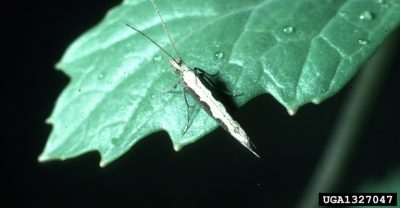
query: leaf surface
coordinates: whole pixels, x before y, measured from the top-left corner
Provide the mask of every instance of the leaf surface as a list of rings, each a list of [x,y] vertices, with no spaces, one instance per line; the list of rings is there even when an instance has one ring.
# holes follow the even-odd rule
[[[211,74],[218,72],[218,78],[231,92],[244,94],[234,99],[238,108],[259,94],[269,93],[293,114],[303,105],[310,102],[319,103],[339,91],[354,75],[359,67],[368,59],[387,36],[400,24],[400,2],[396,0],[323,0],[319,1],[299,0],[233,0],[229,1],[211,0],[176,0],[172,1],[158,0],[158,5],[183,59],[189,66],[201,68]],[[217,127],[217,123],[199,107],[191,108],[192,122],[188,131],[182,134],[186,118],[186,108],[182,93],[163,93],[179,79],[172,71],[167,59],[158,48],[138,33],[124,25],[128,23],[143,31],[168,50],[172,52],[158,17],[148,0],[125,0],[121,5],[111,10],[99,24],[82,35],[70,46],[57,67],[70,77],[71,81],[60,96],[48,121],[54,126],[43,153],[38,160],[64,159],[74,157],[89,151],[99,151],[101,155],[101,165],[107,164],[120,156],[146,135],[162,130],[167,131],[176,150],[197,140]]]
[[[358,188],[357,192],[362,193],[397,193],[397,202],[399,205],[399,195],[398,195],[400,191],[400,170],[398,167],[397,169],[393,169],[388,172],[383,178],[378,178],[370,179],[365,182]],[[380,208],[384,208],[389,206],[375,206],[373,207]],[[389,199],[386,199],[386,203],[387,201]],[[396,199],[391,199],[394,200]]]

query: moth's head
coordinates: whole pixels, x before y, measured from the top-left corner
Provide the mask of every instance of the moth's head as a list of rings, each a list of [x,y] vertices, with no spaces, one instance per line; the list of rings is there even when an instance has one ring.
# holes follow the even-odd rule
[[[179,75],[183,73],[184,69],[185,68],[181,66],[184,65],[182,61],[183,60],[176,60],[172,59],[168,61],[170,62],[169,63],[172,65],[173,69],[174,72]]]

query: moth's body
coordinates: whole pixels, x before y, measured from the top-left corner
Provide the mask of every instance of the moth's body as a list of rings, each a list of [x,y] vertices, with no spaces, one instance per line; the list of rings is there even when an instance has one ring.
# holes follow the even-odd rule
[[[176,73],[180,76],[180,80],[185,90],[191,94],[193,98],[195,98],[206,112],[211,116],[228,132],[237,140],[248,149],[258,157],[259,157],[255,152],[252,147],[250,140],[246,133],[242,128],[237,121],[235,121],[232,117],[227,111],[224,105],[213,96],[211,92],[202,81],[198,74],[195,70],[190,69],[183,61],[170,60],[169,61],[173,68],[175,73]]]
[[[196,99],[205,111],[217,121],[218,121],[223,128],[227,131],[237,140],[248,149],[258,157],[259,157],[253,149],[249,138],[245,132],[241,127],[238,122],[235,121],[227,111],[223,104],[214,98],[210,90],[205,86],[196,70],[191,69],[183,62],[179,53],[175,46],[171,36],[163,19],[154,1],[155,0],[150,0],[159,16],[162,24],[167,35],[169,39],[171,45],[179,59],[174,58],[172,55],[146,34],[139,30],[127,24],[131,28],[139,33],[145,37],[154,44],[168,56],[171,58],[170,63],[175,73],[179,75],[182,84],[185,90],[190,93],[192,97]]]

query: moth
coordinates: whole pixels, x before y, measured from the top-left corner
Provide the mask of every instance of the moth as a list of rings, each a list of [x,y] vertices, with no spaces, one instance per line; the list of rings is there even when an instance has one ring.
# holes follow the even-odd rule
[[[228,132],[238,141],[255,155],[259,157],[255,150],[254,146],[251,142],[249,137],[237,121],[236,122],[227,111],[224,105],[214,97],[210,89],[207,88],[207,85],[202,77],[205,72],[197,68],[190,68],[182,59],[177,49],[159,10],[154,0],[150,0],[161,21],[164,30],[168,37],[170,44],[178,58],[176,58],[167,51],[146,34],[132,26],[128,24],[126,25],[145,37],[154,44],[170,58],[169,62],[171,65],[173,70],[180,78],[180,82],[184,89],[184,93],[187,92],[199,103],[202,108],[220,124],[222,128]],[[189,122],[187,122],[184,131],[186,132]],[[188,105],[185,93],[185,104]]]

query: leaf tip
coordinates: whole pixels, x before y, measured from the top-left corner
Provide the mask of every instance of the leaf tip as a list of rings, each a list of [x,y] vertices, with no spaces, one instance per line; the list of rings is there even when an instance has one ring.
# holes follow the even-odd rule
[[[316,98],[312,100],[312,104],[313,103],[317,105],[321,103],[323,101],[321,99],[317,98]]]
[[[42,153],[41,155],[39,155],[38,159],[37,157],[38,162],[42,163],[43,162],[47,161],[48,157],[47,159],[46,156],[45,157]]]
[[[182,148],[182,146],[177,144],[174,144],[173,147],[173,149],[177,152],[181,150]]]
[[[52,124],[53,122],[52,121],[52,117],[50,117],[46,119],[45,122],[47,124]]]
[[[54,68],[57,70],[62,70],[62,66],[61,61],[57,63],[54,65]]]
[[[102,161],[99,163],[99,165],[101,168],[105,168],[108,164],[108,162]]]
[[[287,109],[288,113],[290,116],[294,116],[297,112],[298,109],[296,108],[291,108]]]

